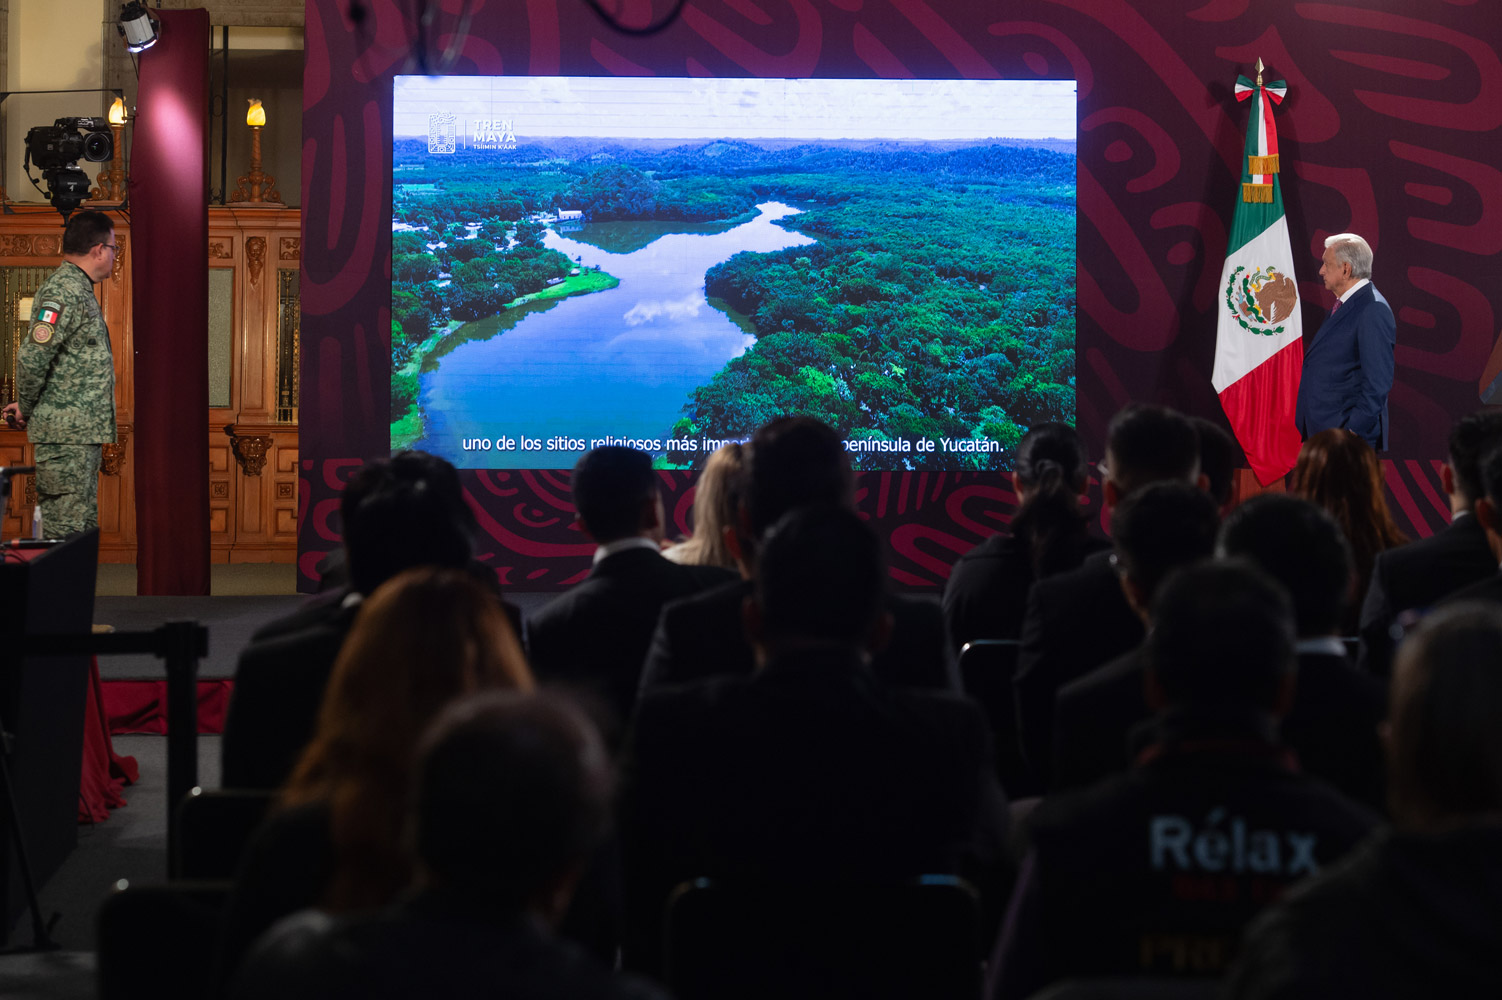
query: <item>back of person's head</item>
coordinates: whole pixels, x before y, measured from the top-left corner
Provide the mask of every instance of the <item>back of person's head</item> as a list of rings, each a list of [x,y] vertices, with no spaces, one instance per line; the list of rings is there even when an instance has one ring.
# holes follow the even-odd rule
[[[1233,487],[1233,477],[1237,453],[1237,444],[1228,432],[1212,421],[1202,417],[1191,417],[1191,421],[1196,431],[1199,444],[1199,463],[1200,471],[1208,481],[1207,491],[1218,507],[1224,510],[1230,501]]]
[[[389,458],[370,461],[352,476],[341,499],[341,518],[351,586],[358,592],[367,595],[401,571],[418,566],[463,567],[471,557],[475,518],[464,499],[456,470],[449,462],[425,452],[403,451]]]
[[[749,443],[744,462],[742,501],[746,509],[748,525],[753,539],[760,539],[767,529],[787,513],[800,507],[822,505],[853,505],[854,487],[853,473],[842,441],[834,430],[818,420],[807,417],[780,417],[758,428]]]
[[[1226,515],[1217,548],[1223,557],[1241,558],[1253,563],[1282,585],[1292,598],[1299,636],[1305,637],[1329,636],[1338,631],[1351,590],[1352,559],[1350,547],[1340,527],[1329,514],[1308,500],[1284,493],[1265,493],[1249,499]]]
[[[1476,820],[1502,821],[1502,683],[1502,610],[1494,604],[1476,602],[1445,607],[1424,619],[1398,648],[1390,704],[1388,752],[1389,762],[1389,804],[1394,820],[1405,827],[1436,829]]]
[[[1078,497],[1088,486],[1089,460],[1082,440],[1075,428],[1062,423],[1051,422],[1034,425],[1019,441],[1013,460],[1013,479],[1023,499],[1011,523],[1012,534],[1027,546],[1035,574],[1042,577],[1073,565],[1078,555],[1078,542],[1083,539],[1086,529],[1086,519],[1079,506]]]
[[[1195,483],[1199,474],[1199,437],[1193,425],[1187,417],[1167,407],[1133,403],[1114,414],[1107,429],[1106,473],[1118,497],[1122,497],[1150,483],[1169,480]]]
[[[424,567],[403,572],[385,583],[363,602],[333,665],[312,739],[294,769],[282,796],[285,806],[328,800],[336,850],[346,850],[348,865],[342,865],[329,895],[335,904],[379,903],[393,889],[386,876],[371,871],[378,859],[396,864],[400,815],[415,746],[422,732],[445,704],[464,693],[491,688],[532,689],[533,682],[518,640],[496,594],[464,570]]]
[[[1386,502],[1381,464],[1371,446],[1359,436],[1343,428],[1331,428],[1312,435],[1302,446],[1289,480],[1288,492],[1310,500],[1331,514],[1342,529],[1351,545],[1359,576],[1365,579],[1375,555],[1406,540],[1394,521]]]
[[[777,522],[764,537],[755,589],[764,644],[771,647],[791,642],[809,642],[855,646],[865,645],[882,610],[886,576],[881,544],[874,531],[847,507],[826,505],[796,509]]]
[[[1111,524],[1118,571],[1126,575],[1142,601],[1150,608],[1162,583],[1173,571],[1208,558],[1213,554],[1219,523],[1219,513],[1215,502],[1202,490],[1181,482],[1156,482],[1129,495],[1113,510]]]
[[[645,529],[656,528],[657,480],[649,453],[628,447],[608,446],[593,449],[585,453],[575,465],[572,478],[573,497],[579,520],[592,539],[601,544],[639,535]]]
[[[1148,665],[1166,706],[1237,709],[1273,712],[1282,710],[1288,680],[1296,669],[1294,619],[1287,593],[1263,572],[1241,561],[1204,562],[1177,572],[1164,583],[1156,599],[1154,627],[1146,643]]]
[[[559,916],[575,877],[606,832],[611,809],[612,777],[607,752],[598,732],[579,709],[558,694],[495,692],[465,698],[446,709],[423,739],[416,768],[412,824],[417,855],[438,886],[470,895],[498,913],[532,910],[553,921]]]
[[[725,529],[734,526],[741,498],[744,446],[732,441],[710,455],[696,484],[693,505],[693,530],[691,538],[684,543],[681,562],[692,565],[711,565],[729,568],[734,567],[734,559],[725,543]]]
[[[65,255],[84,255],[94,246],[108,242],[114,227],[114,222],[108,215],[97,211],[87,210],[76,212],[69,218],[64,232],[62,250]]]
[[[1488,410],[1470,414],[1460,420],[1451,431],[1448,444],[1448,453],[1454,488],[1470,504],[1488,495],[1482,479],[1481,464],[1488,454],[1502,445],[1502,410]]]

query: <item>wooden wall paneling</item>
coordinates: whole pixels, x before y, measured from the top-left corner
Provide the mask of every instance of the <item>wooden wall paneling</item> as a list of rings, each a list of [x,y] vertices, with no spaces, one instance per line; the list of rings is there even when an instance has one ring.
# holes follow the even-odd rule
[[[234,543],[234,516],[236,509],[237,464],[232,452],[231,440],[223,432],[222,425],[210,428],[209,493],[208,501],[210,509],[211,559],[214,563],[230,562],[230,553]]]
[[[299,439],[296,423],[276,423],[277,263],[296,260],[300,242],[300,214],[294,209],[245,210],[210,206],[209,265],[233,270],[230,405],[210,408],[210,474],[209,497],[212,558],[215,562],[292,562],[295,558]],[[116,242],[121,245],[114,272],[96,288],[110,331],[115,363],[118,443],[105,449],[99,491],[101,562],[133,562],[136,557],[136,521],[134,505],[134,337],[131,303],[134,249],[129,224],[123,218],[116,221]],[[16,214],[0,216],[0,266],[54,267],[62,258],[58,214],[40,206],[16,206]],[[0,518],[5,539],[29,532],[35,488],[31,477],[21,477]],[[0,427],[0,465],[31,465],[32,450],[24,434]]]

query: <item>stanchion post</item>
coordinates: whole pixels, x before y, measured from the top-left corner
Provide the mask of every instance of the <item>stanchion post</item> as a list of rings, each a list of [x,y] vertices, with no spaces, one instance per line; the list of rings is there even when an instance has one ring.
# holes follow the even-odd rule
[[[198,738],[197,674],[199,658],[207,655],[208,630],[199,623],[188,621],[167,622],[158,629],[160,655],[164,657],[167,676],[167,710],[168,732],[167,756],[168,862],[170,871],[177,855],[175,813],[178,805],[198,783]]]

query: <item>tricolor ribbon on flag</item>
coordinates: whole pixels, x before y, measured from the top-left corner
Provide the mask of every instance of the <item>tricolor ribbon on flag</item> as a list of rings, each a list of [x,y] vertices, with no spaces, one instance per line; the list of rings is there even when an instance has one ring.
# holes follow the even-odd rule
[[[1218,313],[1216,349],[1212,383],[1257,480],[1266,485],[1293,469],[1302,442],[1294,421],[1303,357],[1301,316],[1291,246],[1279,182],[1280,165],[1273,107],[1283,102],[1288,87],[1282,80],[1265,85],[1240,76],[1235,89],[1238,101],[1255,100],[1248,123],[1242,169],[1241,197],[1237,199],[1217,301]]]

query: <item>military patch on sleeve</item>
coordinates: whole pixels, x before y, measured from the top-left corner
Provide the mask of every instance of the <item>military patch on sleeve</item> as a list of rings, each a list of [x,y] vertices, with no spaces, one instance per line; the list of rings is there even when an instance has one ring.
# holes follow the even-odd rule
[[[35,342],[39,344],[46,344],[52,337],[54,332],[54,328],[52,324],[45,322],[38,322],[33,328],[32,333],[32,337]]]
[[[61,316],[62,306],[58,303],[50,301],[45,301],[40,304],[38,315],[38,322],[44,324],[55,325]]]

